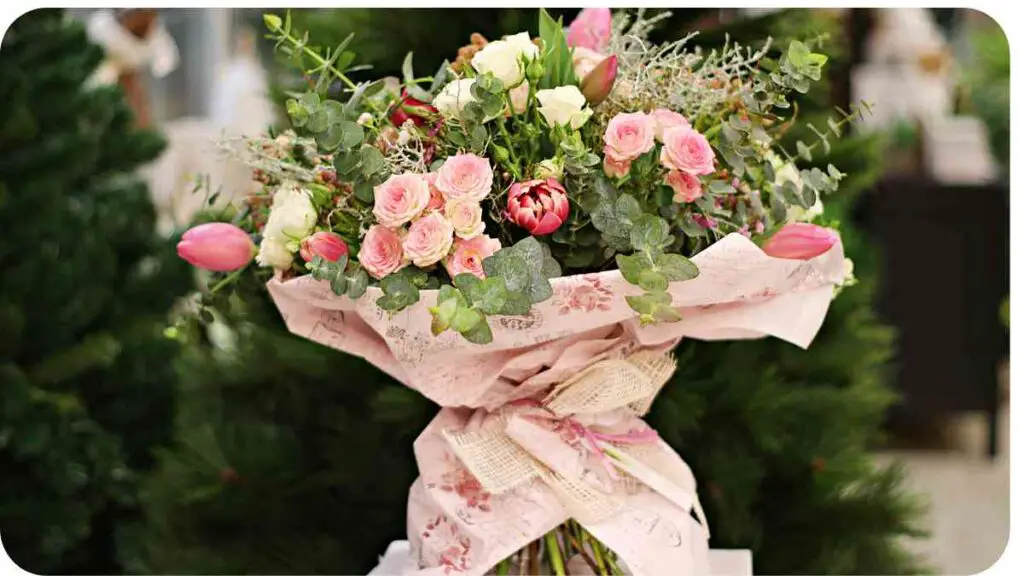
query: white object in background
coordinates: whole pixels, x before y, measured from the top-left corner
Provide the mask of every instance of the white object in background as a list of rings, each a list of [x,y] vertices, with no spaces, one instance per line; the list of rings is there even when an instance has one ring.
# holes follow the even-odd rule
[[[997,177],[998,169],[990,150],[987,129],[979,118],[971,116],[957,116],[932,119],[922,124],[922,142],[925,169],[938,182],[951,185],[975,185],[989,183]]]
[[[938,25],[927,8],[886,8],[873,10],[877,17],[873,31],[866,41],[865,51],[867,62],[880,63],[916,62],[917,58],[924,54],[943,50],[947,44]]]
[[[100,9],[89,16],[86,27],[89,39],[104,48],[106,58],[90,80],[94,84],[112,84],[117,82],[119,76],[124,72],[137,71],[148,65],[153,75],[158,78],[168,75],[178,67],[180,58],[177,46],[170,34],[159,20],[146,39],[139,39],[126,30],[117,19],[113,10]]]
[[[925,121],[945,117],[953,110],[955,98],[954,85],[943,76],[925,73],[915,64],[901,63],[896,65],[876,64],[865,64],[855,67],[851,73],[851,95],[854,102],[867,101],[872,107],[871,114],[865,114],[863,121],[854,124],[858,129],[875,130],[889,128],[897,119]]]
[[[709,558],[711,569],[711,576],[753,576],[752,555],[750,550],[731,550],[711,549]],[[368,576],[400,576],[409,572],[414,572],[418,569],[412,557],[409,541],[394,541],[388,547],[378,566],[371,571]]]

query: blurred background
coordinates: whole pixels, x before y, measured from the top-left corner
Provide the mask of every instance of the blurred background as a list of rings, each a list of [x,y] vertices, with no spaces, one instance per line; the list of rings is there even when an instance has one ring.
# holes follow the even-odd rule
[[[259,286],[249,286],[223,315],[189,321],[198,283],[173,251],[176,235],[253,187],[250,171],[223,156],[215,141],[282,125],[284,93],[303,84],[262,36],[262,11],[249,9],[74,10],[33,12],[11,25],[0,50],[0,230],[0,403],[0,538],[10,558],[33,573],[264,573],[287,574],[367,573],[391,540],[404,539],[406,490],[416,474],[410,445],[436,408],[362,361],[290,336]],[[693,467],[706,498],[714,547],[752,549],[757,574],[974,574],[992,565],[1005,549],[1009,528],[1009,210],[1009,50],[1000,25],[971,9],[678,9],[654,34],[668,40],[700,29],[693,43],[711,49],[729,37],[744,43],[814,41],[830,58],[827,78],[801,99],[792,141],[851,103],[870,101],[873,112],[820,160],[851,174],[826,211],[839,221],[859,280],[834,302],[820,336],[808,352],[774,341],[681,344],[679,373],[657,401],[649,420]],[[537,27],[534,9],[319,9],[292,11],[293,24],[323,46],[335,46],[347,36],[366,77],[399,76],[405,53],[414,50],[417,75],[430,74],[478,32],[490,39]],[[576,9],[552,10],[570,21]]]

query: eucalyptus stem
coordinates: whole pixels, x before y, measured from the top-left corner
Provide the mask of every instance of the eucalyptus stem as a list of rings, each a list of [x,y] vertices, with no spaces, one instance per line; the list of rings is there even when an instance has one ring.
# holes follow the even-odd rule
[[[558,542],[556,536],[556,530],[552,530],[547,533],[544,538],[548,554],[550,558],[551,567],[556,576],[566,576],[564,563]]]

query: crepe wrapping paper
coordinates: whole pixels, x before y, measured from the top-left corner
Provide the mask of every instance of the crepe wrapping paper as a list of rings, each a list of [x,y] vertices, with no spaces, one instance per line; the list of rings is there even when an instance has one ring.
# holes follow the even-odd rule
[[[523,413],[522,403],[547,400],[552,388],[589,368],[642,353],[668,353],[685,337],[707,340],[777,337],[806,349],[820,328],[836,287],[845,279],[841,242],[814,259],[803,261],[771,258],[745,236],[732,233],[692,258],[701,273],[696,279],[670,284],[669,291],[684,320],[642,327],[623,297],[643,292],[625,281],[617,270],[552,279],[554,295],[523,316],[489,317],[494,341],[485,345],[471,344],[452,331],[434,337],[428,308],[436,303],[437,291],[422,291],[419,303],[390,316],[374,304],[380,289],[371,288],[357,301],[333,295],[328,284],[306,276],[285,281],[274,277],[267,286],[290,332],[363,358],[444,407],[414,444],[420,475],[410,491],[407,533],[422,576],[457,573],[474,576],[488,572],[495,564],[573,516],[577,510],[558,483],[539,478],[489,491],[459,457],[458,437],[497,429],[548,471],[608,497],[611,512],[577,520],[624,561],[635,576],[662,574],[668,565],[679,574],[710,574],[706,530],[691,514],[697,501],[695,482],[688,466],[661,440],[630,451],[628,473],[616,480],[602,469],[603,459],[565,425],[566,421],[610,437],[647,428],[640,417],[653,399],[600,413],[564,414],[565,420],[540,420]]]

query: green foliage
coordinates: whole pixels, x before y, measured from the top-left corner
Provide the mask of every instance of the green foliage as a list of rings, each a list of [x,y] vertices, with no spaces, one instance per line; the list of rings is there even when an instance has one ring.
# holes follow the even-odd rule
[[[148,477],[141,497],[146,509],[145,522],[125,527],[118,532],[119,556],[128,573],[171,574],[365,574],[376,565],[379,555],[392,540],[405,538],[405,513],[409,487],[417,475],[411,444],[437,410],[422,396],[394,382],[366,362],[300,338],[284,330],[278,314],[265,295],[261,279],[252,276],[240,289],[236,303],[245,303],[226,318],[235,336],[230,349],[212,348],[197,340],[180,360],[181,388],[174,446],[160,452],[158,469]],[[181,331],[190,340],[201,339],[202,333],[190,325]]]
[[[577,79],[573,70],[572,52],[567,43],[564,33],[564,26],[561,16],[557,21],[542,7],[539,11],[539,36],[543,42],[545,69],[539,83],[540,89],[548,89],[568,85],[576,85]]]
[[[0,227],[6,239],[0,243],[0,443],[0,525],[5,550],[23,569],[40,573],[113,573],[119,571],[111,554],[113,526],[136,514],[136,477],[152,465],[152,449],[170,439],[175,375],[171,363],[180,346],[162,335],[167,311],[191,287],[191,271],[174,253],[174,245],[155,236],[155,213],[145,185],[131,172],[155,158],[165,144],[156,133],[135,130],[130,109],[118,88],[84,89],[84,83],[102,60],[101,49],[88,43],[83,27],[54,10],[37,10],[20,17],[5,34],[0,52],[0,104],[5,112],[0,127]]]

